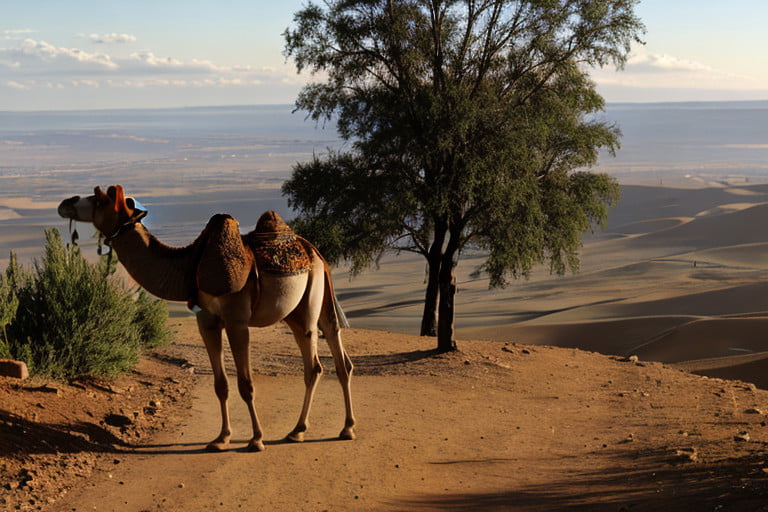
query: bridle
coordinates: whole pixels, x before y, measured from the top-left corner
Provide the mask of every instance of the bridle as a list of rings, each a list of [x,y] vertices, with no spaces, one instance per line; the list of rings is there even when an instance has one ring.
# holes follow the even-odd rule
[[[132,198],[126,198],[134,203],[134,214],[130,216],[127,220],[119,225],[112,234],[106,235],[98,229],[97,254],[100,256],[107,255],[106,273],[108,273],[112,262],[113,254],[111,243],[121,235],[130,229],[135,228],[136,224],[140,224],[142,219],[148,214],[147,210],[137,207],[138,201]],[[76,223],[75,219],[69,218],[69,224],[70,238],[72,246],[78,246],[79,234],[76,228]]]

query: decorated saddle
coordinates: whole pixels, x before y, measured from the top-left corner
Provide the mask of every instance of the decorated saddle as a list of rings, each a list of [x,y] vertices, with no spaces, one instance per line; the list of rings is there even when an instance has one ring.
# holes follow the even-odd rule
[[[283,276],[302,274],[309,271],[312,263],[312,246],[305,240],[294,233],[277,212],[267,211],[259,219],[254,230],[243,237],[243,242],[252,252],[258,272]]]

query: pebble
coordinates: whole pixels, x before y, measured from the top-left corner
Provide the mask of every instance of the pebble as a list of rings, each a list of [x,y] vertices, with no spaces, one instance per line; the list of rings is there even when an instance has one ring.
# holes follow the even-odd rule
[[[675,456],[679,458],[685,462],[698,462],[698,456],[696,448],[683,448],[675,450]]]
[[[734,436],[734,440],[738,442],[747,442],[750,440],[750,436],[748,432],[744,431],[743,431],[736,435]]]

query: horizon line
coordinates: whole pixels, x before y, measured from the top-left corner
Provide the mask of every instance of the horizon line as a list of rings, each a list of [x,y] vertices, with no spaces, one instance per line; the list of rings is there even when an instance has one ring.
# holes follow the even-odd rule
[[[0,114],[20,114],[25,113],[36,114],[78,112],[138,111],[200,110],[207,109],[242,108],[291,108],[296,110],[295,104],[287,103],[281,103],[245,104],[240,103],[236,104],[229,104],[193,105],[170,107],[111,107],[76,109],[26,109],[12,110],[0,109]],[[706,105],[757,104],[761,103],[768,104],[768,98],[764,99],[736,100],[706,100],[672,101],[606,101],[604,106],[643,106],[688,105]]]

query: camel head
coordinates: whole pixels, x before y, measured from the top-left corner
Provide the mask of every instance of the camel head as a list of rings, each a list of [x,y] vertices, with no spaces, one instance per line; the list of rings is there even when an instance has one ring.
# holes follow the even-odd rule
[[[94,190],[94,195],[86,197],[74,196],[61,202],[58,208],[58,213],[62,217],[78,221],[90,222],[105,236],[110,237],[117,233],[119,229],[127,224],[141,220],[148,213],[133,198],[125,197],[122,185],[109,186],[105,194],[98,185]]]

